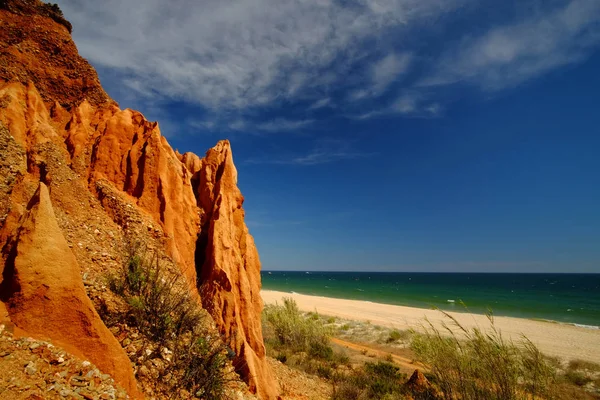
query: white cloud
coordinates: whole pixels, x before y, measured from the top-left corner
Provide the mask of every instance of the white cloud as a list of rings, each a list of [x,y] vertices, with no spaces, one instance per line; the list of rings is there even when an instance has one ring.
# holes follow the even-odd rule
[[[353,101],[358,101],[367,100],[384,94],[391,84],[399,80],[399,76],[407,72],[413,56],[408,52],[398,54],[394,52],[390,52],[373,63],[368,70],[365,79],[361,83],[359,88],[353,90],[349,93],[348,100]]]
[[[411,53],[404,53],[399,55],[395,53],[391,53],[381,59],[372,67],[371,76],[373,87],[373,91],[378,94],[386,90],[389,85],[395,81],[399,75],[407,71],[411,60]]]
[[[328,98],[323,98],[316,101],[311,105],[310,105],[308,109],[311,110],[313,110],[323,108],[329,106],[331,103],[331,98],[327,97]]]
[[[208,0],[201,3],[181,0],[170,2],[155,0],[108,0],[100,2],[84,2],[76,0],[58,0],[66,16],[74,25],[74,36],[81,53],[95,65],[118,71],[132,83],[132,90],[140,89],[141,96],[161,96],[192,101],[211,109],[237,109],[271,104],[282,99],[306,99],[315,101],[327,91],[348,83],[346,71],[369,55],[386,53],[386,34],[395,31],[395,41],[403,41],[401,30],[454,9],[461,0],[352,0],[348,3],[331,0]],[[373,82],[364,82],[384,87],[401,71],[405,59],[402,54],[391,54],[374,68]],[[382,46],[364,45],[376,39]]]
[[[442,108],[439,103],[432,102],[423,94],[413,90],[409,91],[406,91],[398,96],[390,105],[354,116],[350,116],[350,118],[361,120],[365,120],[383,116],[398,115],[402,115],[408,117],[412,117],[425,118],[436,117],[440,115]]]
[[[516,19],[500,21],[493,27],[483,27],[483,34],[476,36],[467,22],[446,30],[444,24],[457,16],[462,17],[460,6],[475,4],[484,0],[228,0],[209,0],[199,3],[189,0],[164,1],[154,0],[108,0],[101,2],[58,0],[66,16],[74,24],[74,38],[83,56],[108,73],[109,86],[127,101],[155,108],[174,98],[201,105],[206,129],[261,132],[292,131],[310,126],[314,113],[289,120],[278,115],[276,108],[299,105],[307,112],[328,107],[332,112],[358,119],[367,119],[385,115],[420,116],[438,116],[445,105],[439,95],[441,86],[463,82],[491,91],[513,87],[562,66],[583,61],[600,43],[600,0],[555,0],[543,3],[541,8],[521,6]],[[470,8],[493,14],[496,6],[492,0],[482,6]],[[260,112],[264,108],[269,110],[270,121],[264,121]],[[475,12],[467,18],[478,18]]]
[[[311,150],[304,154],[289,155],[276,158],[271,157],[265,158],[257,158],[246,160],[247,164],[271,164],[288,165],[309,166],[325,164],[345,160],[352,160],[374,156],[376,153],[363,152],[357,151],[352,149],[353,141],[347,141],[331,139],[325,140],[323,139],[318,141]]]
[[[304,119],[306,120],[293,120],[282,118],[277,118],[269,121],[257,124],[256,127],[258,130],[268,132],[277,132],[298,130],[299,129],[307,126],[313,123],[315,120]]]
[[[514,86],[522,82],[536,77],[555,68],[580,61],[590,53],[590,49],[600,43],[600,0],[572,0],[565,7],[550,10],[544,14],[532,17],[520,22],[490,29],[483,36],[476,38],[466,37],[457,45],[448,50],[437,63],[438,67],[433,75],[423,80],[422,85],[436,86],[465,81],[474,83],[487,90],[497,90]]]
[[[260,133],[273,133],[295,131],[310,126],[315,121],[311,119],[299,119],[277,118],[258,122],[248,119],[240,118],[231,118],[228,116],[225,118],[207,118],[202,120],[196,119],[192,119],[184,122],[190,127],[203,130],[249,132]]]
[[[416,96],[407,94],[403,94],[393,103],[391,108],[392,110],[402,114],[409,114],[417,111],[418,107],[418,100]]]

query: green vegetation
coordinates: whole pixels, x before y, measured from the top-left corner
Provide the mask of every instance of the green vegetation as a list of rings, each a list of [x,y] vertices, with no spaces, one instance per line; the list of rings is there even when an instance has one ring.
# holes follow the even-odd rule
[[[570,361],[562,376],[567,383],[580,387],[582,387],[592,382],[597,386],[600,381],[600,364],[595,363],[583,360],[576,359]]]
[[[324,348],[330,348],[329,344],[329,339],[333,332],[322,323],[316,313],[310,313],[306,316],[300,312],[297,305],[293,299],[285,297],[283,305],[267,305],[264,310],[263,315],[263,328],[265,332],[266,341],[279,351],[287,351],[312,353],[320,355],[330,352]]]
[[[287,364],[331,381],[334,389],[333,399],[404,399],[407,391],[403,384],[406,378],[392,362],[365,363],[362,367],[351,367],[348,355],[334,351],[330,344],[330,337],[335,332],[332,326],[326,325],[336,322],[330,318],[322,318],[317,312],[302,313],[293,299],[285,298],[282,305],[266,305],[263,314],[263,330],[268,354]]]
[[[396,329],[394,329],[389,332],[389,335],[386,341],[388,343],[392,343],[402,341],[407,341],[410,339],[411,333],[410,331],[405,331],[407,330],[400,331]]]
[[[294,300],[286,297],[282,305],[267,305],[263,312],[263,331],[267,352],[281,362],[329,380],[338,368],[349,364],[349,358],[346,354],[334,351],[330,344],[330,337],[335,331],[325,324],[323,319],[315,312],[304,314],[300,311]]]
[[[426,321],[420,333],[382,327],[378,329],[374,325],[323,316],[316,312],[302,313],[294,301],[288,298],[280,305],[267,305],[263,315],[263,328],[268,354],[288,365],[329,380],[333,388],[332,398],[336,400],[395,399],[438,400],[498,400],[571,399],[592,400],[600,377],[600,365],[582,360],[573,360],[565,367],[560,360],[543,355],[533,343],[525,337],[517,341],[507,340],[496,327],[492,314],[488,315],[490,325],[483,328],[467,329],[449,314],[441,312],[449,319],[439,328]],[[407,383],[406,376],[394,362],[393,354],[388,354],[379,361],[364,362],[364,357],[357,356],[352,363],[348,355],[338,353],[331,347],[330,338],[333,334],[356,343],[370,344],[377,349],[399,349],[409,345],[417,363],[413,368],[423,368],[428,382]],[[364,356],[376,358],[366,347],[357,351]]]
[[[577,371],[578,370],[586,370],[590,372],[600,372],[600,364],[583,360],[578,359],[574,359],[569,362],[568,367],[569,370]]]
[[[564,377],[568,382],[577,386],[584,386],[589,383],[592,382],[592,378],[583,372],[579,371],[569,370],[564,373]]]
[[[411,346],[418,360],[430,367],[431,373],[444,395],[445,399],[472,399],[509,400],[543,398],[551,398],[553,384],[555,380],[555,370],[532,342],[524,337],[521,343],[516,344],[504,338],[494,324],[493,315],[488,315],[491,325],[487,332],[480,329],[467,330],[448,314],[444,313],[451,322],[451,326],[444,324],[442,332],[429,323],[424,328],[425,333],[415,334]]]
[[[136,328],[143,337],[143,346],[136,351],[131,361],[137,362],[145,356],[149,359],[160,359],[162,367],[158,369],[158,377],[165,385],[170,397],[176,396],[177,390],[184,389],[200,398],[207,399],[220,399],[225,397],[227,384],[237,378],[229,363],[227,348],[212,327],[210,318],[197,301],[191,297],[189,289],[181,276],[166,269],[156,256],[150,257],[137,246],[131,250],[126,264],[120,274],[109,277],[109,286],[112,291],[121,297],[126,305],[122,310],[104,315],[108,324],[126,321],[129,326]]]

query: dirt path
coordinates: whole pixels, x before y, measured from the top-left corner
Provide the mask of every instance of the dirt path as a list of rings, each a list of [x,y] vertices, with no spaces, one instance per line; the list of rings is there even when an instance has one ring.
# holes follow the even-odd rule
[[[413,372],[417,368],[424,370],[421,365],[413,363],[413,359],[387,351],[386,351],[365,343],[356,343],[337,338],[332,338],[331,341],[336,345],[368,355],[378,357],[376,358],[384,359],[391,356],[395,364],[399,366],[402,372],[409,374]]]

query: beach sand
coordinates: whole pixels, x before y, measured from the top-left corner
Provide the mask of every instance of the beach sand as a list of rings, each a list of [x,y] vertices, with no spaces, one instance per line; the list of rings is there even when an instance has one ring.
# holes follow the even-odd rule
[[[368,321],[372,324],[395,328],[400,330],[412,328],[418,330],[426,318],[437,327],[441,327],[442,322],[451,323],[440,311],[408,307],[375,303],[364,301],[340,299],[274,291],[262,290],[261,294],[265,304],[282,303],[283,297],[290,297],[294,299],[302,311],[316,311],[323,315],[334,316],[346,319],[360,321]],[[537,345],[543,353],[566,360],[579,359],[600,363],[600,330],[584,328],[566,324],[510,317],[495,316],[494,320],[496,325],[505,337],[518,341],[524,335]],[[459,312],[448,312],[462,325],[466,328],[480,327],[484,329],[490,326],[488,319],[483,315]]]

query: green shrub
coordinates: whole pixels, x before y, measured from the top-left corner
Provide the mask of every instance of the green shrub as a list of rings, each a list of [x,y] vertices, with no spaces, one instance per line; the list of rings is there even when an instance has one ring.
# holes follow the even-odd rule
[[[418,360],[429,366],[446,399],[459,398],[463,400],[480,399],[512,400],[550,395],[555,376],[555,370],[532,342],[525,338],[518,344],[506,340],[495,326],[492,314],[488,315],[491,326],[487,333],[478,328],[467,330],[448,314],[444,313],[453,326],[443,325],[446,335],[427,321],[424,334],[416,334],[413,338],[411,346]]]
[[[131,249],[126,263],[121,273],[109,277],[109,287],[126,301],[128,308],[123,316],[109,316],[108,321],[120,321],[127,320],[130,325],[138,329],[145,339],[145,346],[156,351],[166,348],[172,350],[172,357],[166,361],[163,369],[159,372],[165,384],[175,392],[182,388],[203,399],[220,399],[225,397],[227,383],[237,379],[228,364],[228,349],[215,331],[211,330],[210,318],[196,299],[192,298],[189,288],[181,275],[167,270],[156,256],[149,256],[138,246]]]
[[[350,360],[347,354],[334,351],[330,344],[330,338],[333,331],[333,327],[326,325],[323,318],[315,318],[316,313],[301,313],[293,299],[284,298],[282,305],[267,305],[263,312],[263,331],[266,348],[280,360],[291,366],[330,380],[340,366],[349,366]],[[280,358],[285,354],[285,361]]]
[[[317,348],[321,351],[325,346],[329,346],[329,339],[331,335],[331,330],[323,325],[321,321],[312,317],[305,317],[299,310],[297,305],[293,299],[289,298],[283,298],[283,305],[267,305],[264,309],[263,313],[264,323],[272,329],[274,336],[274,347],[279,348],[287,348],[296,352],[309,352],[311,348]]]
[[[340,373],[333,376],[334,385],[332,398],[335,400],[362,399],[404,399],[406,394],[406,390],[403,385],[403,383],[407,377],[399,372],[399,368],[390,363],[384,362],[366,363],[362,368],[346,373]]]
[[[316,311],[314,312],[309,312],[306,314],[309,319],[314,320],[316,321],[320,319],[320,315]]]
[[[574,359],[569,362],[568,367],[569,370],[575,370],[573,371],[582,370],[587,370],[593,372],[599,372],[600,370],[600,364],[584,360],[578,359]]]
[[[333,360],[334,352],[332,348],[329,344],[316,341],[311,343],[310,343],[308,352],[311,357],[320,359],[325,360]]]
[[[334,370],[330,367],[326,365],[318,365],[316,369],[316,372],[318,376],[326,379],[330,379],[332,375],[333,371]]]
[[[396,329],[395,329],[391,331],[390,331],[387,339],[386,342],[389,343],[408,340],[410,336],[410,332],[408,331],[400,331]]]
[[[350,358],[346,353],[342,352],[336,352],[335,354],[334,352],[333,362],[339,365],[343,365],[348,366],[350,365]]]
[[[592,382],[592,378],[591,378],[587,375],[579,371],[568,370],[564,375],[564,378],[569,382],[577,386],[584,386],[590,382]]]

